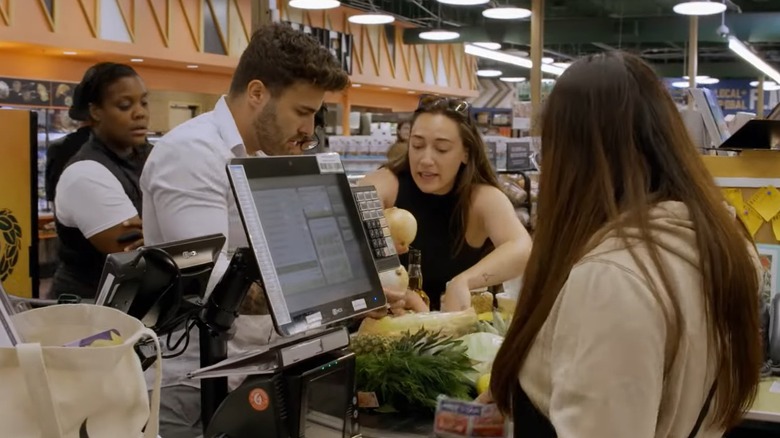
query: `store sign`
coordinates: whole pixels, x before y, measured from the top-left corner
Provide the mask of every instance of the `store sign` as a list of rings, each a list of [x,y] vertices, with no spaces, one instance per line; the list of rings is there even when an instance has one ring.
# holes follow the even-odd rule
[[[758,90],[750,86],[750,82],[755,79],[730,79],[721,81],[717,84],[711,85],[700,85],[700,87],[710,89],[717,98],[720,106],[723,110],[724,114],[735,114],[738,112],[744,112],[757,113],[758,103]],[[675,88],[671,86],[671,82],[682,81],[682,78],[668,78],[664,80],[676,101],[685,103],[687,93],[686,89]],[[765,113],[769,111],[780,102],[780,91],[765,91]]]
[[[526,171],[532,168],[531,159],[531,143],[528,141],[522,140],[524,141],[506,141],[506,170],[512,172],[517,172]]]
[[[297,23],[285,22],[294,29],[299,30],[316,38],[322,46],[326,47],[337,60],[339,60],[345,71],[350,75],[352,74],[352,51],[354,39],[352,35],[320,28],[303,25]]]

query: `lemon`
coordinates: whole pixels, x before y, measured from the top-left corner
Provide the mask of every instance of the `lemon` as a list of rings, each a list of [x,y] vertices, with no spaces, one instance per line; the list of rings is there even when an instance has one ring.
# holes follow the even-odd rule
[[[477,391],[480,395],[481,394],[488,390],[490,385],[491,372],[483,375],[478,379],[477,384]]]

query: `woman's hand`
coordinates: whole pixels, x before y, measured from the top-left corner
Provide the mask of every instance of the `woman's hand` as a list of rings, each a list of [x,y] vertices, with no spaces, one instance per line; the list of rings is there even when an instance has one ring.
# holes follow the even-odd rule
[[[403,315],[409,310],[416,312],[425,312],[429,311],[428,306],[423,302],[422,298],[413,291],[408,289],[404,292],[383,288],[387,301],[387,305],[368,314],[370,318],[381,319],[389,314],[396,315]]]
[[[446,291],[441,300],[441,310],[445,312],[454,312],[466,310],[471,306],[471,294],[467,282],[456,277],[447,283]]]

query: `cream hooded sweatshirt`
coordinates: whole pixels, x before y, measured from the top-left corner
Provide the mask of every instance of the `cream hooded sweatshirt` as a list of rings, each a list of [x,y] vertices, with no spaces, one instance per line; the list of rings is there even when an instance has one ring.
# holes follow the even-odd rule
[[[670,281],[679,288],[675,291],[665,291],[644,245],[640,243],[636,246],[641,259],[655,278],[662,299],[668,303],[669,293],[677,293],[684,324],[680,331],[679,350],[676,358],[666,354],[667,328],[661,306],[622,240],[606,233],[596,237],[596,248],[576,264],[530,350],[519,377],[520,384],[536,407],[550,419],[559,438],[688,438],[714,380],[714,367],[708,358],[714,357],[705,320],[703,295],[694,230],[686,206],[678,202],[663,202],[651,210],[651,223]],[[705,420],[697,436],[701,438],[719,437],[723,434]],[[639,237],[639,230],[628,229],[628,236]],[[670,372],[664,379],[664,367],[669,360]]]

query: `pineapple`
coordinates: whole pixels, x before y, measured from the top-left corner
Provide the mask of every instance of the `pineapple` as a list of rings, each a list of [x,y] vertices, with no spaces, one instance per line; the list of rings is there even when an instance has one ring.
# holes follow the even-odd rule
[[[388,336],[373,335],[362,334],[364,335],[356,335],[351,337],[350,346],[351,350],[357,355],[375,353],[382,353],[388,350],[391,346],[392,342]]]

